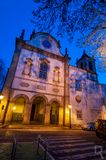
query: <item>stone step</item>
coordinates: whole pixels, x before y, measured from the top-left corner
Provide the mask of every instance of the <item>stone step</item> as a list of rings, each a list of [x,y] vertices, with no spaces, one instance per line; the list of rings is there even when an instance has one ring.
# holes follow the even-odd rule
[[[54,138],[52,137],[45,138],[42,140],[46,140],[47,144],[48,151],[51,156],[54,157],[55,160],[71,160],[69,159],[78,160],[88,160],[92,159],[93,160],[97,160],[98,158],[98,160],[102,157],[100,156],[103,156],[105,160],[106,158],[106,148],[103,148],[103,150],[102,155],[98,154],[95,153],[95,144],[96,146],[95,142],[93,142],[89,140],[84,139],[80,137],[79,136],[77,140],[77,138],[73,136],[74,137],[68,137],[69,139],[68,141],[67,137],[63,136],[63,139],[61,135],[61,137],[57,139],[58,138],[54,136]],[[43,143],[42,144],[43,146]]]

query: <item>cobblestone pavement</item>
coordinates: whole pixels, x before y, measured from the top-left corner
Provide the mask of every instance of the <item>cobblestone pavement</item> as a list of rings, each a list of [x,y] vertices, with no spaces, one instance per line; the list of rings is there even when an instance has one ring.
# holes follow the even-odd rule
[[[16,151],[15,155],[14,160],[42,160],[44,156],[43,150],[42,153],[40,150],[39,154],[36,153],[37,147],[36,143],[34,142],[20,142],[18,143],[17,143],[16,147]],[[0,160],[11,160],[12,147],[12,143],[0,143]]]
[[[0,160],[10,160],[11,156],[11,154],[12,144],[10,143],[0,143]]]
[[[16,155],[15,156],[15,160],[42,160],[43,156],[43,152],[41,153],[40,151],[38,156],[36,153],[36,143],[32,142],[21,142],[17,144]]]
[[[41,138],[40,142],[45,148],[45,144],[47,145],[47,149],[50,155],[56,160],[99,160],[103,159],[106,160],[106,142],[104,141],[101,142],[103,143],[97,144],[92,141],[81,138],[83,137],[69,136],[52,136],[44,137],[46,136],[42,137]],[[103,152],[102,150],[103,148]]]

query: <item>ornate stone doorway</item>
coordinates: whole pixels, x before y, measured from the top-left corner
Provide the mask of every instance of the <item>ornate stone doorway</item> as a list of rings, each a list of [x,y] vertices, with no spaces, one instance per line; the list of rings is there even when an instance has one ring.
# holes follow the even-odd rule
[[[18,123],[22,123],[23,119],[23,115],[25,104],[25,99],[22,97],[18,98],[17,98],[12,109],[13,110],[12,113],[12,120],[10,121]]]
[[[40,97],[36,97],[38,98],[35,98],[32,104],[32,106],[30,118],[30,122],[33,124],[44,124],[45,112],[46,103],[44,99],[45,98]]]
[[[50,115],[50,124],[58,124],[59,122],[59,106],[58,102],[52,102],[51,106]]]

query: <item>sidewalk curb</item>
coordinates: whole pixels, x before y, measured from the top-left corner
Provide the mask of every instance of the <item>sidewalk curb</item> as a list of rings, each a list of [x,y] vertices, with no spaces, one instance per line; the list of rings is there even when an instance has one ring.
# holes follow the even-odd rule
[[[73,128],[75,127],[70,128],[67,126],[53,126],[39,125],[24,125],[12,124],[14,125],[10,124],[1,124],[0,127],[0,129],[15,130],[24,130],[22,131],[27,130],[32,130],[36,131],[34,130],[39,131],[68,131],[79,130],[79,131],[83,129],[79,128]]]

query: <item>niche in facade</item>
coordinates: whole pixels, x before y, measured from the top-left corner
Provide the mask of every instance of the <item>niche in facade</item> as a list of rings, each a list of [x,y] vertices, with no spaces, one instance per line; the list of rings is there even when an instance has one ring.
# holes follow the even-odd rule
[[[24,61],[24,66],[22,74],[23,74],[31,76],[31,71],[33,63],[32,64],[33,60],[30,58],[26,58],[25,63]]]
[[[57,66],[56,66],[53,71],[53,81],[56,82],[60,82],[60,68]]]

